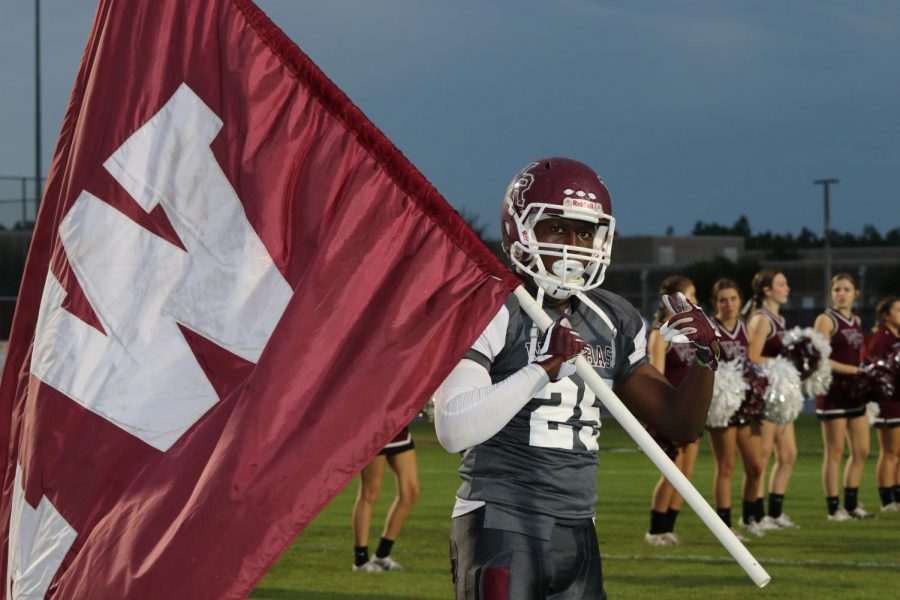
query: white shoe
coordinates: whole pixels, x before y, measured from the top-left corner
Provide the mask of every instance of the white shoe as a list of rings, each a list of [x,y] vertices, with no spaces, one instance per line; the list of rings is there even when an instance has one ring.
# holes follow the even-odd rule
[[[778,517],[773,519],[774,523],[780,528],[784,529],[791,528],[800,528],[787,514],[783,513]]]
[[[385,571],[398,571],[403,570],[403,567],[389,556],[382,558],[376,557],[370,561]]]
[[[881,507],[881,512],[900,512],[900,503],[892,502],[888,504]]]
[[[663,533],[659,534],[652,534],[648,532],[644,535],[644,542],[652,546],[670,546],[674,544],[667,534]]]
[[[765,531],[761,524],[755,521],[752,517],[749,522],[745,523],[746,522],[741,521],[740,525],[744,528],[747,533],[753,536],[757,537],[761,537],[765,535]]]
[[[772,517],[767,515],[763,517],[761,521],[758,524],[760,528],[764,531],[769,530],[776,530],[781,528]]]
[[[829,521],[841,522],[848,521],[852,520],[853,518],[844,508],[840,507],[834,513],[828,516]]]
[[[384,570],[380,565],[376,564],[373,560],[370,560],[362,565],[354,565],[352,569],[353,572],[362,572],[367,573],[380,572]]]
[[[849,515],[854,519],[865,519],[874,517],[874,515],[865,510],[860,503],[854,510],[849,512]]]
[[[679,536],[673,532],[665,532],[667,533],[661,534],[669,539],[672,545],[680,545],[681,541]]]
[[[731,529],[732,532],[739,541],[743,542],[747,542],[748,540],[746,537],[741,534],[738,530],[733,527]]]

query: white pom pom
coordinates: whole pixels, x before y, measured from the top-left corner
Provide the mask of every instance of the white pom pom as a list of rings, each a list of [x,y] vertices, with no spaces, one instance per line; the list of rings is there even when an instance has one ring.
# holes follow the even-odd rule
[[[868,421],[870,426],[874,425],[876,419],[880,413],[880,405],[876,402],[870,402],[866,404],[866,413]]]
[[[743,370],[738,360],[720,362],[715,375],[714,386],[706,426],[713,428],[727,427],[730,420],[741,404],[745,396],[747,385],[743,378]]]
[[[812,344],[819,352],[821,356],[816,371],[803,382],[803,390],[807,396],[815,396],[827,393],[832,381],[832,370],[829,359],[831,352],[830,342],[824,335],[812,328],[807,327],[802,329],[796,327],[791,330],[796,337],[795,339],[808,338]]]
[[[766,407],[764,415],[766,420],[781,425],[793,422],[800,413],[804,401],[804,397],[801,391],[801,382],[799,374],[793,364],[785,358],[777,357],[768,361],[763,368],[765,374],[768,379],[768,388],[765,394]]]

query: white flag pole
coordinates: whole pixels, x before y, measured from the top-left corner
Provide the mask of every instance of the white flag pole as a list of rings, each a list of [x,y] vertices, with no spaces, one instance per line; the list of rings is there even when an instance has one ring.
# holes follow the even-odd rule
[[[768,584],[771,578],[754,557],[736,537],[700,494],[624,405],[583,356],[579,356],[576,361],[576,372],[581,377],[603,404],[668,480],[756,584],[761,588]],[[552,320],[534,300],[522,285],[514,291],[523,309],[542,331],[551,325]]]

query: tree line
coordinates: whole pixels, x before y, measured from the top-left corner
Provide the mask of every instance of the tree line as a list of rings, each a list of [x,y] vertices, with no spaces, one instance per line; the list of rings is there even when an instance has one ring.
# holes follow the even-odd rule
[[[775,233],[768,231],[754,233],[746,216],[742,215],[730,226],[709,222],[697,221],[692,231],[693,236],[706,236],[723,235],[744,237],[747,250],[765,250],[766,258],[774,260],[789,260],[799,257],[799,251],[803,249],[824,248],[824,235],[819,235],[806,227],[802,228],[799,234],[787,233]],[[900,245],[900,227],[896,227],[883,234],[872,224],[866,224],[860,234],[830,230],[829,237],[831,246],[836,248],[845,247],[880,247]]]

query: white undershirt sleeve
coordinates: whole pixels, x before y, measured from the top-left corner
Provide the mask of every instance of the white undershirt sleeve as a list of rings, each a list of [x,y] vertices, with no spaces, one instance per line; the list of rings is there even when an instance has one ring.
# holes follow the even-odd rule
[[[543,368],[536,364],[529,364],[502,381],[492,385],[488,370],[471,359],[463,359],[454,369],[438,390],[435,400],[435,424],[438,440],[447,451],[456,453],[484,442],[500,431],[537,392],[549,383],[549,378]]]

